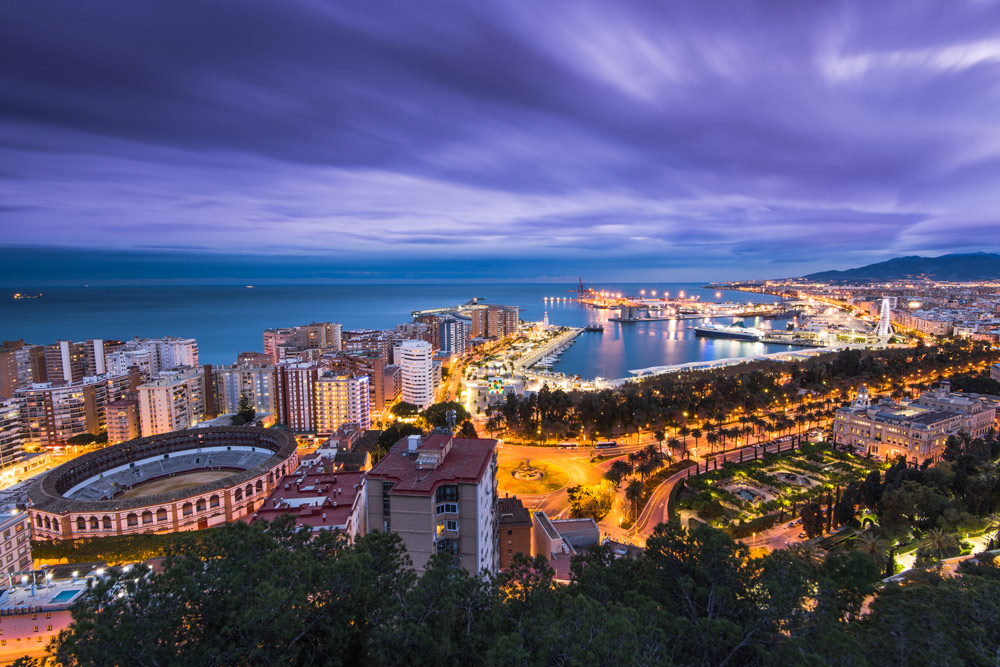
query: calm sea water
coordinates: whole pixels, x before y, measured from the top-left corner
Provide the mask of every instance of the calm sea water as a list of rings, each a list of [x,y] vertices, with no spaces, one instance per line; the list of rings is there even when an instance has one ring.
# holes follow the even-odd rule
[[[534,284],[367,285],[259,286],[249,290],[243,286],[201,286],[44,288],[42,299],[12,300],[10,292],[0,299],[0,338],[43,344],[65,339],[153,337],[167,335],[197,338],[202,363],[231,364],[241,350],[263,350],[262,333],[265,328],[302,324],[314,321],[338,321],[348,328],[388,328],[411,319],[411,310],[449,306],[480,296],[493,303],[520,305],[525,320],[540,320],[547,310],[552,324],[575,326],[602,323],[605,333],[586,333],[566,352],[554,370],[585,377],[626,377],[629,370],[659,365],[763,354],[791,348],[736,341],[695,338],[691,320],[626,324],[606,322],[614,311],[592,309],[573,302],[546,303],[543,297],[569,297],[572,285]],[[772,296],[722,291],[721,297],[697,284],[601,284],[594,287],[633,294],[642,288],[701,297],[702,301],[771,302]]]

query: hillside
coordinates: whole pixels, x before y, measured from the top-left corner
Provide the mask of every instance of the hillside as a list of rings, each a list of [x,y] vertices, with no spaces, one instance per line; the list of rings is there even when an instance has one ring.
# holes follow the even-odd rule
[[[880,280],[899,279],[919,276],[940,280],[962,281],[995,278],[1000,278],[1000,254],[978,252],[980,253],[950,254],[934,257],[905,256],[857,268],[840,271],[833,270],[810,274],[804,277],[809,279],[823,281]]]

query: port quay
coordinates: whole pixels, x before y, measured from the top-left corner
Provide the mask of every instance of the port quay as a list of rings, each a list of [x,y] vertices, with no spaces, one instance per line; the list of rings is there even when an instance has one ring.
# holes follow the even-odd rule
[[[554,331],[548,326],[548,319],[539,323],[528,345],[509,358],[512,374],[523,381],[526,387],[547,384],[565,389],[598,390],[616,387],[632,381],[663,374],[712,369],[764,360],[787,362],[801,361],[822,354],[884,342],[871,340],[870,324],[866,322],[843,322],[808,300],[787,301],[766,304],[701,301],[698,295],[684,296],[683,291],[671,298],[667,293],[646,295],[646,289],[634,296],[585,288],[581,282],[574,297],[545,297],[545,303],[577,302],[585,307],[612,312],[610,317],[586,318],[592,323],[586,327],[561,327]],[[558,370],[560,356],[573,345],[581,334],[588,331],[603,332],[609,322],[628,328],[638,324],[664,320],[702,320],[706,323],[691,326],[699,337],[744,340],[748,342],[787,346],[783,350],[750,349],[740,350],[743,354],[720,355],[716,358],[677,359],[674,363],[642,363],[642,357],[632,359],[634,365],[621,367],[603,377]],[[726,317],[777,320],[794,318],[795,326],[762,329],[742,324],[709,324],[707,320]],[[614,334],[621,341],[622,332]]]

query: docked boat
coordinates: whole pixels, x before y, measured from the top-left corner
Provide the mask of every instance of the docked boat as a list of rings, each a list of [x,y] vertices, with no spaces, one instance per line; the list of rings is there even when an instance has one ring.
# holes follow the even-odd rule
[[[604,330],[603,325],[591,325],[583,328],[584,332],[603,332]]]
[[[704,325],[693,327],[697,336],[705,337],[724,338],[751,341],[758,341],[766,335],[762,330],[750,327],[746,327],[740,323],[733,325],[727,325],[710,323]]]

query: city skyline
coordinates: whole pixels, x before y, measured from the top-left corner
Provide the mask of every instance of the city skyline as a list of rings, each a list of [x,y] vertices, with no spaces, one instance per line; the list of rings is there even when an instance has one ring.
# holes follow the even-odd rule
[[[1,281],[12,285],[43,273],[55,284],[171,281],[181,276],[209,282],[270,281],[516,280],[565,282],[579,275],[617,281],[773,278],[862,265],[898,256],[977,251],[997,224],[995,78],[1000,67],[1000,7],[995,3],[857,3],[789,8],[759,3],[721,9],[689,2],[674,5],[573,3],[536,6],[453,3],[432,13],[412,7],[245,3],[161,3],[125,12],[109,6],[56,3],[6,6],[0,28],[0,54],[9,67],[0,96]]]

